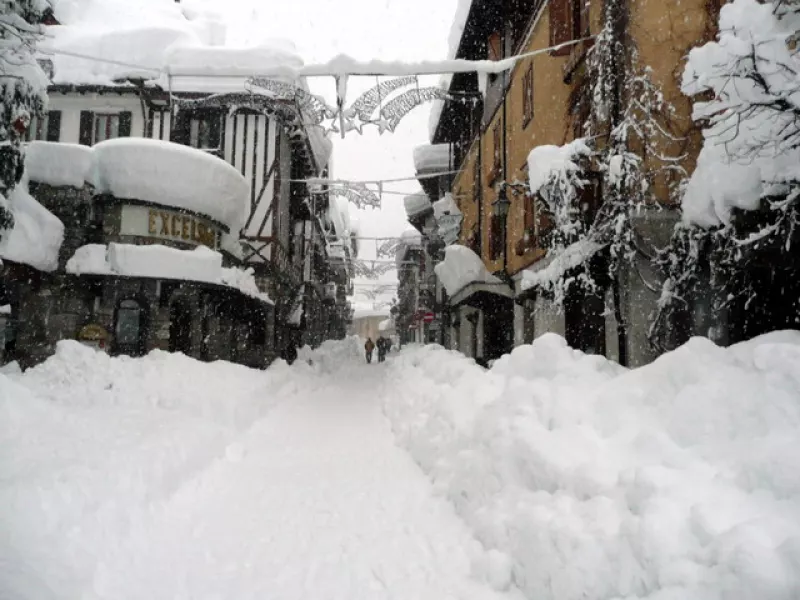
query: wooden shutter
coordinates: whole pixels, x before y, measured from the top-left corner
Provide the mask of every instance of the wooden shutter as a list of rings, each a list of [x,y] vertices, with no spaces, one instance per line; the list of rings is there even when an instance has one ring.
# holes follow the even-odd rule
[[[47,121],[46,141],[57,142],[60,140],[61,119],[61,111],[52,110],[48,112]]]
[[[132,113],[129,111],[124,111],[119,114],[119,137],[131,137],[131,131]]]
[[[495,32],[490,35],[487,42],[488,60],[495,61],[501,60],[503,58],[502,37],[499,33]]]
[[[89,146],[93,145],[93,113],[89,111],[81,111],[80,115],[79,136],[79,144]]]
[[[573,39],[572,0],[549,0],[549,17],[550,39],[550,46],[557,46]],[[550,51],[552,56],[564,56],[569,55],[572,49],[571,46],[566,46],[559,49],[554,49]]]
[[[490,238],[489,242],[490,250],[490,260],[497,260],[502,254],[503,233],[502,229],[504,220],[497,216],[493,215],[490,218]]]
[[[580,16],[578,20],[579,30],[577,33],[577,39],[588,37],[590,34],[590,0],[575,0],[578,4],[576,10],[576,14]]]

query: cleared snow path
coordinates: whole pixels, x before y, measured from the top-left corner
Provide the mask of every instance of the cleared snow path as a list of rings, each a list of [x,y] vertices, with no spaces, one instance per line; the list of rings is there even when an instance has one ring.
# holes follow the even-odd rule
[[[154,489],[151,460],[160,462],[170,449],[162,440],[153,442],[146,431],[148,418],[163,415],[127,406],[96,422],[121,431],[98,431],[98,452],[105,437],[124,436],[132,430],[142,435],[142,444],[127,444],[121,473],[107,473],[112,478],[139,477],[146,490],[131,500],[116,486],[96,487],[103,469],[83,478],[83,492],[95,498],[64,518],[75,498],[63,490],[80,470],[58,467],[55,472],[26,488],[26,477],[13,469],[8,450],[30,453],[36,444],[26,444],[5,426],[0,431],[4,449],[0,461],[0,501],[30,515],[20,521],[0,519],[0,598],[91,598],[362,599],[481,599],[518,597],[518,593],[502,594],[472,576],[474,564],[486,561],[485,553],[447,501],[433,495],[430,482],[406,452],[396,446],[379,397],[384,367],[360,365],[352,348],[346,362],[322,356],[314,367],[279,368],[280,398],[265,397],[253,423],[219,432],[177,418],[169,421],[170,437],[188,439],[173,470],[176,474]],[[226,387],[230,404],[239,393],[245,406],[271,389],[265,383],[248,381],[243,387],[220,373],[219,389]],[[164,368],[153,388],[177,392]],[[39,376],[39,393],[50,387],[46,364]],[[15,378],[37,392],[36,374]],[[1,396],[8,387],[0,387],[0,409],[9,412],[8,396]],[[78,428],[82,444],[91,444],[87,430]],[[40,468],[53,468],[51,459],[38,457]],[[88,407],[56,406],[55,410],[86,411]],[[70,387],[70,372],[58,370],[64,384]],[[174,372],[173,382],[194,374]],[[204,369],[219,369],[219,365],[197,365]],[[33,402],[40,418],[44,407]],[[61,432],[62,442],[70,442],[68,433]],[[135,397],[119,404],[137,404]],[[92,412],[109,410],[93,405]]]

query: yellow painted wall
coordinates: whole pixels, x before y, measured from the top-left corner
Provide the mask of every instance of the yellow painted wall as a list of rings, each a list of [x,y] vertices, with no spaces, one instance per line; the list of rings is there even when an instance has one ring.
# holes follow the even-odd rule
[[[688,51],[708,38],[710,20],[706,8],[707,0],[631,0],[630,33],[637,46],[641,65],[649,65],[653,70],[651,75],[675,110],[673,121],[675,137],[684,139],[669,144],[664,153],[668,155],[687,154],[682,164],[691,173],[702,139],[691,119],[691,101],[680,92],[679,85]],[[507,132],[507,181],[527,181],[527,156],[534,147],[547,144],[561,145],[572,140],[572,120],[569,114],[569,98],[576,80],[581,76],[583,67],[579,67],[571,82],[564,83],[564,68],[571,56],[557,57],[545,53],[520,61],[511,73],[511,82],[506,98]],[[482,224],[482,257],[491,273],[502,269],[502,260],[490,261],[490,218],[496,195],[491,178],[494,147],[492,134],[494,125],[502,119],[502,103],[481,137],[482,157],[482,177],[484,217]],[[524,233],[524,197],[509,194],[512,204],[509,215],[506,254],[508,271],[513,274],[529,266],[545,254],[541,248],[531,247],[521,257],[516,254],[517,243]],[[453,190],[464,216],[461,243],[465,241],[477,218],[477,206],[471,200],[474,163],[477,157],[477,147],[474,143],[462,171],[456,179]],[[541,12],[521,53],[549,47],[549,3]],[[530,63],[534,67],[534,117],[526,126],[523,120],[523,77]],[[590,0],[591,34],[599,33],[601,20],[601,0]],[[666,178],[658,181],[656,189],[660,200],[668,201]]]

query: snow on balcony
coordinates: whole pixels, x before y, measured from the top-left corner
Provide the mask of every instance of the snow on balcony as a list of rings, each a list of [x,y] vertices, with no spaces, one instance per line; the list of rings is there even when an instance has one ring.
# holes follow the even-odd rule
[[[431,202],[425,194],[419,193],[404,197],[404,204],[407,217],[411,219],[431,210]]]
[[[583,239],[568,246],[562,251],[537,263],[522,272],[521,290],[525,291],[535,287],[548,286],[558,280],[568,271],[588,262],[604,245],[587,239]]]
[[[91,244],[80,247],[68,261],[66,267],[66,272],[77,275],[89,274],[171,279],[217,284],[236,289],[246,295],[272,305],[271,299],[259,290],[255,282],[252,269],[227,268],[222,266],[222,255],[202,245],[192,250],[181,250],[159,245],[140,246],[127,244],[111,243],[107,245],[101,244]]]
[[[465,246],[457,245],[451,245],[445,249],[445,260],[433,268],[442,283],[448,295],[453,296],[467,286],[473,283],[496,284],[503,283],[488,271],[480,257],[470,249]]]
[[[414,162],[417,173],[445,172],[451,168],[451,157],[450,144],[429,144],[416,147],[413,152]]]
[[[250,190],[246,179],[230,164],[203,151],[170,142],[137,138],[119,138],[96,144],[92,149],[94,156],[94,184],[97,191],[109,193],[119,199],[135,199],[186,210],[205,215],[229,227],[231,232],[238,232],[244,225],[249,207]]]

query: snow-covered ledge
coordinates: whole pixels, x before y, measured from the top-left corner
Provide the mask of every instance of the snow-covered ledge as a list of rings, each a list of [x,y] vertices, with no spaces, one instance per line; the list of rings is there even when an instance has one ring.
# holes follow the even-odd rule
[[[230,232],[239,232],[244,225],[248,214],[250,191],[248,183],[239,171],[225,161],[200,150],[170,142],[137,138],[118,138],[96,144],[93,148],[93,183],[98,193],[108,193],[119,199],[133,199],[185,210],[207,216],[229,228]]]
[[[480,257],[470,249],[461,245],[451,245],[445,249],[445,259],[434,268],[453,304],[457,304],[465,299],[470,294],[464,294],[469,288],[474,292],[484,291],[497,294],[506,297],[513,297],[513,290],[488,271]]]
[[[150,245],[142,246],[126,244],[111,243],[107,244],[91,244],[80,247],[68,261],[66,267],[66,272],[77,275],[87,274],[172,279],[214,284],[233,288],[248,296],[269,304],[274,304],[269,296],[259,291],[255,281],[252,269],[226,268],[222,266],[222,255],[204,246],[200,246],[192,250],[181,250],[159,245]]]
[[[92,148],[84,145],[42,141],[33,141],[28,144],[25,153],[25,173],[29,181],[50,185],[55,187],[68,186],[79,188],[91,181],[93,154]]]

